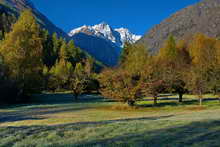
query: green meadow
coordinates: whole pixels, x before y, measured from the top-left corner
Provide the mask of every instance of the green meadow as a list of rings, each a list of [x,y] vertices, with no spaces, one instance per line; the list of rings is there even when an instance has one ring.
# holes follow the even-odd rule
[[[82,95],[78,101],[74,101],[72,94],[42,94],[35,96],[32,104],[28,104],[8,106],[2,106],[0,109],[0,147],[6,147],[10,146],[17,147],[50,147],[93,146],[97,147],[114,146],[154,146],[158,147],[183,146],[195,146],[199,147],[206,146],[219,146],[220,128],[220,104],[217,98],[211,95],[207,95],[202,107],[198,106],[198,101],[192,96],[188,95],[184,96],[184,102],[179,104],[176,96],[161,97],[157,107],[154,107],[150,97],[136,103],[136,107],[128,107],[127,105],[105,99],[97,95]]]

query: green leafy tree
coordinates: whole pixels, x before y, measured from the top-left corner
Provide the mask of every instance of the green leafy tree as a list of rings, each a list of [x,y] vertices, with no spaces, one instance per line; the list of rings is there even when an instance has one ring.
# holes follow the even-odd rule
[[[49,81],[49,85],[50,89],[58,89],[56,90],[64,89],[68,89],[70,84],[71,77],[73,73],[74,69],[71,63],[67,61],[66,61],[63,59],[62,59],[56,63],[55,66],[52,67],[49,73],[50,75]]]
[[[78,100],[79,95],[81,95],[84,91],[87,85],[86,86],[87,81],[87,77],[88,79],[86,72],[85,74],[85,70],[82,64],[81,63],[77,63],[73,74],[72,73],[71,82],[71,86],[75,100]]]

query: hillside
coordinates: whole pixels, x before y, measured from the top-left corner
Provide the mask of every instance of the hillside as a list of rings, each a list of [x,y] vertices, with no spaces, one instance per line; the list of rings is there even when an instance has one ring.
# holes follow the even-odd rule
[[[105,64],[105,65],[112,66],[116,65],[118,61],[119,55],[119,53],[115,50],[117,49],[119,50],[120,48],[111,43],[104,39],[89,35],[88,35],[84,33],[77,33],[77,34],[72,37],[72,38],[74,41],[75,45],[80,47],[80,48],[84,50],[90,54],[98,60]]]
[[[186,38],[196,33],[202,33],[207,35],[211,37],[219,37],[220,35],[220,4],[220,0],[204,0],[200,2],[191,6],[185,8],[177,12],[170,17],[162,21],[162,22],[151,29],[143,36],[139,42],[142,43],[147,44],[150,50],[154,52],[158,50],[162,45],[165,40],[167,39],[168,35],[172,34],[173,35],[178,39]]]
[[[7,13],[14,14],[12,15],[18,16],[21,11],[25,9],[31,9],[34,14],[36,17],[39,23],[43,28],[47,29],[50,33],[54,33],[55,32],[60,36],[64,37],[68,39],[69,38],[67,34],[61,29],[56,26],[45,16],[35,8],[31,1],[27,0],[0,0],[0,11],[4,11],[3,10]]]

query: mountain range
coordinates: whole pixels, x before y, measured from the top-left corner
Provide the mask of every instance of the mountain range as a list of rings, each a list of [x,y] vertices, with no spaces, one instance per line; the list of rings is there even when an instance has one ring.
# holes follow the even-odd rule
[[[12,13],[17,17],[21,11],[25,9],[31,9],[36,17],[38,22],[42,27],[46,29],[51,33],[56,33],[60,36],[64,37],[68,40],[73,39],[75,43],[75,45],[87,52],[92,56],[106,65],[113,66],[117,64],[121,50],[125,42],[146,44],[148,46],[149,50],[155,53],[162,47],[164,42],[168,37],[169,35],[173,35],[178,40],[188,38],[196,33],[202,33],[211,37],[220,37],[220,0],[203,0],[193,5],[187,7],[175,13],[145,33],[143,37],[133,34],[127,29],[123,28],[114,29],[106,23],[102,23],[92,26],[84,26],[74,29],[67,34],[61,29],[56,26],[45,16],[36,9],[33,4],[30,0],[0,0],[0,12],[8,11],[8,13]]]
[[[76,45],[85,50],[90,54],[94,56],[97,59],[103,62],[108,65],[113,65],[117,64],[118,60],[121,50],[125,43],[125,42],[134,43],[139,40],[141,36],[133,34],[127,29],[125,28],[114,29],[108,24],[104,22],[101,23],[93,26],[87,26],[85,25],[81,27],[74,29],[70,31],[69,35],[74,41]]]
[[[29,0],[0,0],[0,11],[3,10],[8,12],[6,13],[11,13],[17,17],[18,17],[21,11],[25,9],[31,9],[37,19],[38,23],[44,28],[48,30],[50,34],[55,33],[59,36],[63,37],[67,40],[71,40],[72,38],[75,42],[75,45],[87,52],[96,59],[109,66],[113,66],[117,64],[121,50],[125,42],[135,43],[142,36],[137,36],[131,33],[128,29],[122,28],[116,29],[112,29],[112,27],[106,23],[102,23],[94,26],[83,26],[79,28],[73,30],[68,34],[64,32],[64,31],[53,24],[49,19],[36,9],[33,3]]]
[[[77,34],[78,33],[86,33],[86,34],[94,36],[108,40],[115,44],[119,47],[123,47],[125,42],[134,43],[140,39],[141,37],[140,35],[136,35],[130,32],[128,29],[124,28],[112,29],[112,27],[105,22],[102,22],[102,23],[92,26],[88,26],[84,25],[84,26],[74,29],[71,32],[70,30],[69,36],[71,37]]]

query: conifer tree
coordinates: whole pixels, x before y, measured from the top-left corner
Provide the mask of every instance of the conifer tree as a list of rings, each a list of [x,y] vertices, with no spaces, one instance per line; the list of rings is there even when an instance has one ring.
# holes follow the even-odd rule
[[[70,41],[69,41],[67,45],[68,59],[73,65],[77,65],[75,64],[79,62],[82,60],[83,54],[80,48],[79,48],[74,45],[74,41],[72,40]]]
[[[69,57],[68,50],[67,46],[66,41],[62,41],[62,43],[59,54],[59,59],[62,60],[68,61],[68,55]]]
[[[35,19],[31,11],[29,10],[25,10],[21,15],[18,21],[13,26],[13,30],[9,33],[6,35],[5,39],[1,44],[0,51],[4,58],[5,65],[6,63],[9,68],[10,72],[10,77],[12,78],[19,83],[19,88],[21,89],[21,93],[23,93],[28,94],[33,92],[40,88],[41,81],[42,65],[43,67],[42,60],[42,39],[40,36],[40,28]]]
[[[143,69],[143,67],[147,64],[149,55],[148,56],[148,51],[146,47],[142,44],[136,44],[130,45],[132,44],[126,44],[125,48],[124,49],[121,58],[120,68],[121,67],[126,70],[133,74],[139,75],[142,73]]]
[[[159,54],[159,58],[161,58],[165,60],[173,62],[173,60],[174,62],[177,56],[177,50],[175,38],[171,35],[170,35],[167,41],[166,40],[164,45],[160,50]]]
[[[129,42],[125,42],[125,44],[122,50],[120,58],[119,64],[122,65],[126,62],[128,54],[130,54],[128,53],[132,51],[130,51],[132,47],[132,46]]]
[[[202,34],[195,34],[192,41],[190,44],[190,54],[192,58],[192,64],[191,69],[188,75],[188,80],[186,80],[187,82],[188,87],[194,94],[198,95],[199,101],[200,101],[200,105],[202,105],[203,94],[208,91],[210,90],[210,84],[213,84],[213,79],[210,80],[214,72],[213,72],[215,68],[217,61],[216,54],[215,42],[216,44],[216,39],[210,38]]]
[[[184,70],[189,67],[190,61],[190,56],[188,50],[186,49],[187,47],[185,41],[181,41],[177,43],[176,42],[173,36],[169,36],[168,40],[164,43],[164,47],[161,48],[159,54],[157,58],[157,63],[159,66],[157,73],[160,73],[160,79],[166,82],[167,87],[166,85],[167,91],[168,91],[172,93],[178,93],[179,95],[179,102],[182,102],[182,98],[184,93],[187,91],[186,86],[186,85],[183,78],[184,76]]]
[[[49,86],[53,88],[51,89],[68,89],[70,84],[70,79],[74,71],[74,68],[70,62],[68,62],[68,58],[67,45],[65,40],[59,39],[59,41],[56,39],[56,35],[53,35],[53,36],[55,43],[55,47],[57,43],[59,47],[60,46],[59,53],[59,55],[56,61],[56,64],[51,68],[50,72],[49,72],[51,76],[49,82]],[[61,46],[58,44],[60,44],[59,42],[62,42]]]
[[[61,39],[58,39],[57,35],[55,32],[52,36],[53,48],[53,52],[55,61],[58,59],[59,55],[59,51],[62,44],[63,43],[59,40]]]
[[[56,58],[56,52],[53,51],[53,42],[52,38],[47,30],[43,30],[42,32],[43,44],[43,62],[46,66],[50,68],[55,64],[56,60],[57,56]]]

